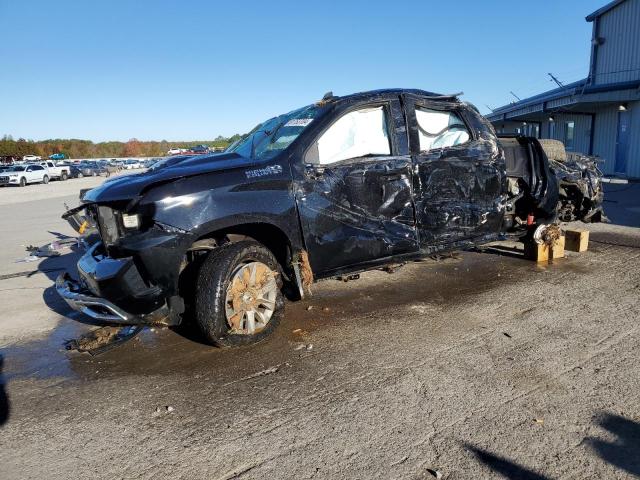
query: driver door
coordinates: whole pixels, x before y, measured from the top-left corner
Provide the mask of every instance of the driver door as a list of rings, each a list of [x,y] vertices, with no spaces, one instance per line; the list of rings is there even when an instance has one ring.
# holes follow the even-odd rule
[[[312,269],[318,277],[383,258],[418,251],[418,241],[412,194],[412,162],[409,154],[404,115],[398,98],[379,102],[362,104],[341,109],[315,138],[305,155],[302,176],[296,183],[296,197],[304,238]]]

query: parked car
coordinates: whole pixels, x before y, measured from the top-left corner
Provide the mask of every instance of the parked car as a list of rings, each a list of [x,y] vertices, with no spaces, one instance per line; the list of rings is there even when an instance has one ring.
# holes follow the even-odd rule
[[[123,168],[126,169],[136,169],[141,168],[141,165],[139,160],[131,159],[124,161]]]
[[[47,168],[37,164],[28,164],[24,165],[15,165],[10,169],[1,173],[0,174],[0,186],[11,185],[17,185],[23,187],[32,183],[42,183],[46,184],[50,181],[50,176]]]
[[[167,151],[167,155],[178,155],[186,152],[187,150],[188,149],[176,148],[172,148]]]
[[[48,157],[50,160],[59,161],[65,160],[65,155],[62,153],[55,153],[57,154],[53,154]]]
[[[48,169],[50,179],[55,179],[63,181],[67,180],[70,176],[70,168],[65,165],[57,165],[52,161],[45,161],[37,163],[40,165]]]
[[[198,145],[189,148],[188,153],[199,155],[203,154],[210,153],[210,148],[206,145]]]
[[[559,200],[558,181],[538,140],[527,137],[499,140],[491,124],[471,105],[453,97],[416,90],[381,90],[339,97],[328,94],[316,103],[264,121],[230,152],[190,157],[172,166],[110,181],[85,193],[82,205],[62,215],[75,221],[80,214],[96,223],[102,240],[91,247],[78,263],[79,283],[63,273],[56,282],[57,290],[70,306],[100,320],[123,324],[179,324],[189,311],[208,343],[232,347],[256,342],[273,332],[283,316],[285,291],[291,299],[303,297],[314,281],[444,251],[471,247],[509,235],[542,238],[555,221]]]
[[[71,171],[75,178],[80,178],[88,176],[97,176],[104,175],[108,177],[110,174],[109,170],[103,165],[99,163],[94,161],[95,162],[83,162],[77,165],[75,169]]]
[[[31,162],[38,161],[42,159],[40,156],[32,155],[25,155],[22,160],[24,161],[22,162]]]

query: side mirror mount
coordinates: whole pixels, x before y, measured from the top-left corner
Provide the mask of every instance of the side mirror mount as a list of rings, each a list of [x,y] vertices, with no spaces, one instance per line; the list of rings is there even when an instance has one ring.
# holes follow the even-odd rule
[[[305,164],[310,165],[320,165],[319,156],[318,142],[314,142],[310,148],[307,152],[304,159]]]

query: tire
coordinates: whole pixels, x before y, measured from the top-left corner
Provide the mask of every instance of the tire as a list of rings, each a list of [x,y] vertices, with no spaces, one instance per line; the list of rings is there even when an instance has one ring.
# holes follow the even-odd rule
[[[220,347],[235,347],[256,343],[266,338],[275,330],[284,314],[284,299],[281,291],[282,283],[279,264],[271,252],[259,243],[252,241],[242,241],[224,245],[212,251],[204,261],[199,271],[196,283],[195,302],[195,311],[196,321],[201,332],[207,342]],[[256,264],[266,266],[276,285],[273,301],[274,306],[270,317],[264,326],[253,334],[232,332],[231,322],[227,319],[229,304],[226,299],[239,269],[246,268]],[[243,323],[244,313],[239,321]]]
[[[67,175],[66,171],[63,171],[61,174],[60,180],[62,181],[66,181],[68,179],[68,175]]]
[[[98,174],[95,170],[94,172],[93,170],[92,175],[94,177],[98,176]]]
[[[560,141],[551,139],[538,139],[539,142],[548,158],[559,162],[567,162],[567,156],[564,144]]]
[[[25,177],[21,177],[19,184],[20,187],[25,187],[27,184],[26,179]]]
[[[76,178],[82,178],[84,177],[83,173],[80,172],[78,173]]]
[[[43,184],[48,184],[49,182],[49,177],[46,175],[44,175],[42,181]]]

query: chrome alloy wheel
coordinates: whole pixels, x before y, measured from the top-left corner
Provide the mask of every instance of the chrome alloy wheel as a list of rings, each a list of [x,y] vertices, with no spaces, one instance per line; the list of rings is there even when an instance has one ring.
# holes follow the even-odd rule
[[[275,274],[268,266],[260,262],[250,262],[239,266],[232,275],[226,292],[225,311],[227,323],[231,329],[229,333],[234,334],[252,335],[258,333],[266,327],[274,312],[278,290]]]

